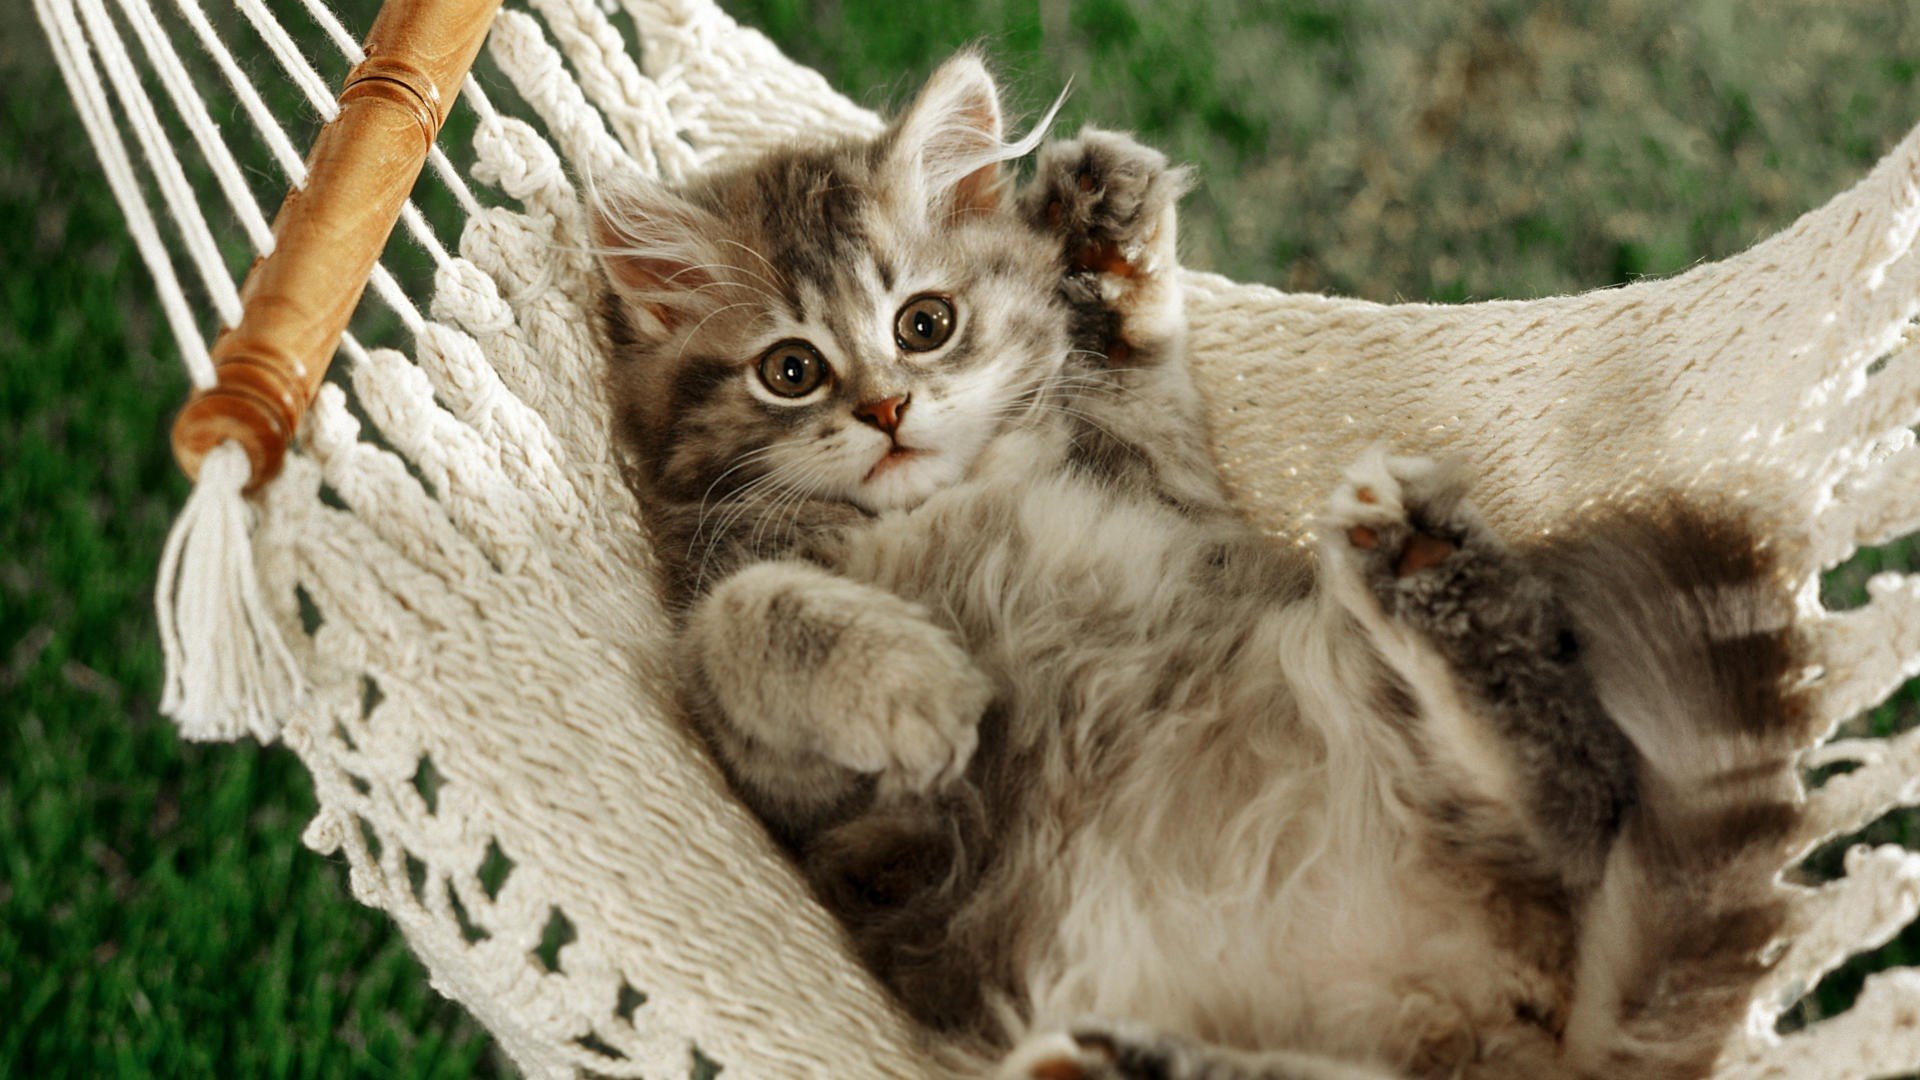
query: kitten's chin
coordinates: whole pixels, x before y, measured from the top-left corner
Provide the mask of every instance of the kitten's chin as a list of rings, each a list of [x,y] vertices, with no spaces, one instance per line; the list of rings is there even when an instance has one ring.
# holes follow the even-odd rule
[[[874,512],[908,509],[918,505],[937,492],[959,481],[965,473],[952,454],[925,450],[914,450],[903,453],[896,452],[881,458],[858,483],[849,497],[855,504]]]

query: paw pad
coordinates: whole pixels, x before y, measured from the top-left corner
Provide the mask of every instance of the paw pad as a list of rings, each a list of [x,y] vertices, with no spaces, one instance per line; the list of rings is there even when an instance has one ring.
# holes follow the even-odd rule
[[[1365,553],[1364,562],[1383,576],[1402,579],[1442,565],[1460,549],[1467,531],[1459,517],[1461,480],[1423,459],[1387,457],[1376,452],[1357,464],[1333,498],[1328,523],[1353,551]]]
[[[1397,576],[1405,577],[1440,564],[1458,549],[1457,545],[1444,539],[1416,531],[1410,538],[1400,554],[1396,569]]]
[[[1076,270],[1105,274],[1124,278],[1134,276],[1137,268],[1121,252],[1117,244],[1109,242],[1090,242],[1081,246],[1075,254],[1073,261]]]
[[[1441,564],[1459,549],[1456,543],[1427,533],[1415,531],[1409,534],[1394,560],[1395,576],[1404,578]],[[1357,550],[1372,552],[1378,550],[1382,543],[1380,533],[1374,528],[1367,525],[1353,525],[1346,530],[1347,541]]]

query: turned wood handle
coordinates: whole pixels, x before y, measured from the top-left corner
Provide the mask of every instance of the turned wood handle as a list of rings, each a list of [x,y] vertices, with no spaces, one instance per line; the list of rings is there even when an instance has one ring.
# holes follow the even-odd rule
[[[238,325],[223,329],[212,346],[217,386],[192,394],[173,426],[172,445],[181,469],[195,478],[206,453],[229,438],[243,444],[251,460],[250,493],[273,478],[321,381],[359,298],[502,0],[386,0],[365,43],[366,58],[348,75],[339,98],[340,113],[320,131],[307,160],[307,183],[286,195],[275,220],[273,252],[255,261],[241,289],[243,312]]]

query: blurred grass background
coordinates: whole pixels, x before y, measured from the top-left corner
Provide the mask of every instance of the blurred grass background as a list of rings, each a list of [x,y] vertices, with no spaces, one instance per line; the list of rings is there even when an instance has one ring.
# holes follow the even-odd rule
[[[1201,170],[1184,226],[1188,263],[1278,285],[1386,300],[1522,297],[1611,285],[1736,252],[1848,185],[1920,118],[1920,10],[1888,1],[1437,0],[1031,1],[729,0],[726,7],[870,106],[897,102],[959,44],[985,41],[1029,117],[1071,76],[1076,89],[1065,119],[1133,129]],[[149,594],[165,526],[187,491],[166,454],[166,429],[186,384],[147,281],[27,5],[0,4],[0,463],[0,1018],[0,1075],[462,1076],[503,1070],[478,1026],[428,988],[425,973],[384,919],[347,898],[343,867],[299,846],[312,792],[291,754],[280,747],[183,745],[156,711],[160,667]],[[1837,1008],[1871,967],[1920,957],[1920,937],[1908,936],[1830,980],[1807,1013]],[[1866,572],[1920,567],[1910,543],[1859,558],[1829,582],[1835,601],[1857,602]],[[1883,730],[1912,722],[1912,687],[1865,722]],[[349,26],[367,26],[374,0],[338,3]],[[1876,840],[1908,840],[1907,822],[1877,826]],[[263,196],[284,183],[262,172]]]

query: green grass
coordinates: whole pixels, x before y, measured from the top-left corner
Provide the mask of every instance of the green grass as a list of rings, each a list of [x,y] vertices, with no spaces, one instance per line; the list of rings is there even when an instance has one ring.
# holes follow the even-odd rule
[[[7,263],[0,276],[0,694],[0,1017],[0,1076],[466,1076],[488,1057],[480,1029],[427,986],[424,971],[384,919],[346,898],[344,868],[302,849],[298,836],[314,806],[309,783],[290,753],[277,747],[184,745],[156,711],[160,665],[149,595],[167,520],[187,492],[166,451],[166,428],[186,384],[146,278],[24,5],[9,5],[0,28],[0,222]]]
[[[870,105],[897,100],[958,44],[985,41],[1030,117],[1072,76],[1069,118],[1132,128],[1200,168],[1203,186],[1188,205],[1188,261],[1247,278],[1381,299],[1526,296],[1613,284],[1738,251],[1853,180],[1920,115],[1920,13],[1887,2],[1444,2],[1267,0],[1186,5],[1127,0],[1017,4],[1002,0],[753,0],[730,8]],[[165,452],[165,428],[186,387],[171,338],[25,3],[0,7],[0,404],[0,1018],[0,1075],[467,1075],[501,1067],[477,1026],[427,988],[425,974],[385,919],[350,902],[341,865],[306,852],[297,837],[313,806],[309,782],[284,748],[183,745],[156,711],[160,669],[149,596],[163,530],[186,493]],[[1866,557],[1832,583],[1835,597],[1856,591],[1864,568],[1920,565],[1910,546]],[[1869,721],[1884,729],[1913,722],[1913,688]],[[1814,1013],[1843,1002],[1863,967],[1832,979]],[[1879,961],[1920,959],[1920,939],[1911,933]],[[1909,840],[1905,820],[1881,826],[1887,840]],[[369,2],[339,5],[362,26]]]

